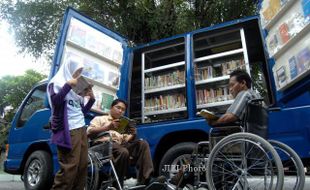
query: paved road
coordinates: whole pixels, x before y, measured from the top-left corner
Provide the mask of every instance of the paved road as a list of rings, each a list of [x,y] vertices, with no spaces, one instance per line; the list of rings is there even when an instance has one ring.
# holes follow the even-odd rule
[[[20,176],[18,175],[14,175],[0,174],[0,181],[1,185],[0,186],[0,190],[24,190],[23,182],[20,180]]]
[[[24,190],[23,182],[21,181],[19,176],[16,176],[4,174],[0,174],[0,190]],[[306,179],[305,189],[303,190],[310,190],[310,176],[307,176]],[[292,188],[288,186],[287,186],[282,190],[291,190]],[[130,185],[131,182],[135,182],[134,181],[130,181],[128,185]]]

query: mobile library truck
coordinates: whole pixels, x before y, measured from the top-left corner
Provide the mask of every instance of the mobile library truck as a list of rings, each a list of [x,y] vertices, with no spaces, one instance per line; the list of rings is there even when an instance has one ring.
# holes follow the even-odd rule
[[[50,77],[54,76],[61,64],[72,61],[84,63],[85,68],[82,74],[87,81],[91,81],[96,98],[92,111],[86,118],[88,122],[94,116],[108,111],[112,100],[117,97],[128,101],[127,117],[136,120],[139,137],[148,141],[157,173],[167,174],[161,169],[168,165],[178,165],[182,159],[192,153],[195,143],[208,140],[208,134],[210,127],[197,113],[203,109],[207,109],[218,114],[223,113],[233,101],[228,89],[229,73],[238,68],[246,69],[254,80],[254,88],[260,92],[269,108],[269,138],[281,141],[293,148],[303,160],[306,166],[309,167],[310,149],[310,110],[309,23],[304,15],[303,2],[290,0],[283,4],[275,11],[274,5],[262,4],[262,19],[257,16],[231,21],[135,47],[130,47],[127,40],[123,37],[70,8],[66,10],[54,57]],[[26,189],[41,189],[50,185],[53,175],[58,169],[56,147],[49,142],[51,131],[47,128],[51,110],[46,103],[46,81],[38,84],[26,97],[15,116],[8,139],[7,157],[4,163],[5,171],[12,174],[22,174]],[[295,13],[298,11],[303,22],[295,32],[291,32],[299,22],[287,23],[286,15],[290,16],[290,11]]]

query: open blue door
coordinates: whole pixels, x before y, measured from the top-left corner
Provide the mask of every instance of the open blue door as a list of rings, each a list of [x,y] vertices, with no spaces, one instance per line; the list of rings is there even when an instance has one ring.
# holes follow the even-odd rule
[[[51,78],[55,75],[61,64],[68,62],[80,62],[84,64],[84,67],[82,75],[91,81],[94,86],[93,88],[96,100],[92,110],[100,112],[107,112],[113,99],[117,97],[127,99],[128,79],[128,60],[129,50],[126,39],[114,32],[97,23],[91,19],[83,15],[72,8],[68,8],[65,13],[63,22],[56,48],[53,60],[53,63],[49,78]]]

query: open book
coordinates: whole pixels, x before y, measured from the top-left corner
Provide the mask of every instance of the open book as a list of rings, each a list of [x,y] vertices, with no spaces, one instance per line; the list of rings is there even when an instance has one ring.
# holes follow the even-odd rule
[[[208,120],[216,120],[220,117],[217,116],[212,112],[205,109],[202,109],[201,111],[196,114],[199,115],[203,117]]]
[[[128,125],[131,120],[130,118],[123,116],[121,116],[120,121],[120,126],[114,131],[116,131],[122,134],[126,132],[126,129]]]
[[[72,89],[75,93],[80,95],[82,93],[88,88],[92,87],[93,86],[91,82],[89,80],[82,76],[81,75],[78,79],[77,85],[72,88]]]

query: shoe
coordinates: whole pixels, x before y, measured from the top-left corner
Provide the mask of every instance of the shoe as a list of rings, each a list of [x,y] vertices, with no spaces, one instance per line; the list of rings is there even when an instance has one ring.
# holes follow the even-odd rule
[[[184,175],[184,173],[182,169],[180,169],[177,174],[173,176],[170,180],[170,183],[176,186],[179,186],[183,179]]]

